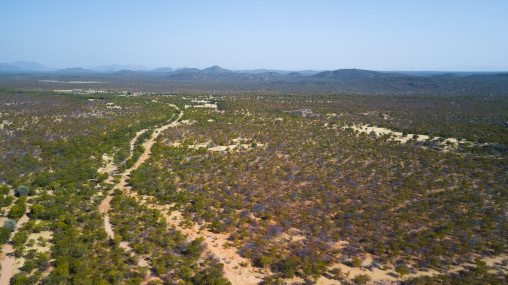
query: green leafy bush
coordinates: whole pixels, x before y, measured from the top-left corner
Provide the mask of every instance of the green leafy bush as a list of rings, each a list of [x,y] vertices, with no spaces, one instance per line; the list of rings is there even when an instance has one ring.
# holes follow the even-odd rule
[[[357,275],[353,278],[353,282],[356,284],[366,284],[371,278],[366,274],[359,274],[361,275]]]
[[[26,205],[13,205],[10,210],[8,216],[9,214],[9,218],[14,219],[18,219],[22,217],[25,214],[26,210]]]
[[[4,222],[4,227],[9,229],[12,233],[15,230],[16,226],[16,222],[13,220],[9,219]]]
[[[15,192],[18,197],[24,196],[28,196],[30,193],[30,189],[26,186],[22,185],[18,187],[17,187]]]
[[[4,227],[1,227],[0,230],[0,244],[4,244],[8,242],[10,238],[11,232],[8,228]]]

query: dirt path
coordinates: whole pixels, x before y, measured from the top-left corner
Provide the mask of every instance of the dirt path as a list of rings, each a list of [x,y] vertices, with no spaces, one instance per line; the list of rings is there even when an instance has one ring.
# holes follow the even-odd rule
[[[126,186],[128,185],[127,181],[131,172],[136,169],[150,157],[151,153],[151,149],[157,138],[161,132],[169,128],[178,125],[178,120],[180,120],[183,115],[183,112],[181,112],[176,120],[169,124],[161,127],[155,130],[152,136],[148,141],[143,144],[145,150],[136,162],[131,168],[125,170],[121,175],[120,181],[111,191],[111,192],[117,189],[124,191]],[[114,239],[114,232],[111,225],[108,213],[110,208],[110,203],[113,197],[114,196],[108,195],[101,203],[99,206],[99,212],[105,214],[105,229],[107,233],[109,238]],[[143,133],[147,131],[147,129],[144,129],[136,134],[136,137],[131,140],[131,150],[128,160],[132,157],[134,150],[135,143],[138,137]],[[113,176],[107,179],[111,179],[112,183]],[[117,168],[115,165],[115,172]]]
[[[114,164],[113,159],[113,158],[107,155],[105,155],[102,157],[108,161],[107,165],[103,168],[101,168],[97,171],[101,174],[106,173],[110,174],[109,178],[104,182],[111,183],[113,183],[113,175],[117,172],[118,168],[116,164]],[[147,131],[148,131],[148,129],[144,129],[139,131],[138,131],[135,136],[130,142],[130,151],[129,155],[126,159],[126,161],[130,159],[134,154],[134,152],[135,144],[140,135],[141,135]]]
[[[205,239],[203,243],[208,245],[205,250],[212,254],[224,264],[224,269],[225,277],[234,285],[250,285],[259,284],[268,274],[256,271],[257,269],[251,266],[249,260],[242,257],[236,252],[236,248],[232,247],[226,249],[224,246],[227,241],[228,236],[224,234],[217,234],[204,229],[199,229],[199,225],[191,228],[184,228],[178,225],[182,218],[182,213],[179,211],[173,211],[170,216],[167,211],[168,205],[157,205],[144,202],[152,196],[139,196],[136,192],[130,191],[131,187],[128,186],[123,189],[126,196],[134,198],[149,208],[160,210],[163,216],[168,222],[168,224],[175,225],[176,229],[187,235],[192,239],[202,237]],[[247,267],[239,264],[246,261]]]
[[[173,212],[170,216],[165,209],[168,206],[145,204],[149,207],[161,210],[162,214],[170,224],[174,224],[178,230],[194,239],[202,236],[206,240],[203,242],[208,245],[206,249],[222,262],[224,265],[225,276],[233,285],[252,284],[259,284],[266,275],[265,273],[254,272],[255,268],[250,265],[250,261],[242,257],[236,252],[236,248],[232,247],[226,249],[224,246],[227,241],[227,235],[223,234],[216,234],[207,230],[202,229],[200,234],[195,234],[201,230],[194,227],[192,228],[183,228],[179,226],[179,223],[182,219],[181,212]],[[128,196],[133,196],[139,199],[136,194],[131,192]],[[244,267],[239,263],[246,262],[248,265]],[[177,219],[173,220],[174,215]]]
[[[179,121],[183,115],[181,111],[176,120],[169,124],[156,129],[149,140],[143,144],[145,151],[131,168],[125,170],[121,175],[120,182],[115,185],[115,186],[101,203],[99,206],[99,213],[105,214],[104,223],[105,230],[109,238],[114,239],[115,235],[111,225],[108,213],[110,209],[110,203],[113,197],[110,193],[117,189],[124,191],[127,186],[127,181],[131,172],[136,169],[150,157],[152,148],[161,132],[171,127],[177,126]],[[149,129],[145,129],[136,133],[136,136],[130,141],[130,156],[126,159],[130,159],[133,155],[136,141],[141,134],[145,133]],[[107,170],[110,174],[117,171],[117,166],[109,164],[102,170],[104,174]],[[127,242],[122,242],[118,245],[133,255],[134,251],[128,244]],[[141,258],[138,262],[138,266],[148,267],[149,264],[146,258]],[[148,270],[146,278],[147,280],[151,279],[150,270]],[[113,178],[111,175],[106,182],[111,183],[113,182]]]
[[[16,260],[11,242],[9,242],[3,246],[0,256],[1,271],[0,269],[0,285],[9,284],[10,278],[12,277]],[[111,174],[117,171],[117,166],[111,161],[103,168],[99,169],[100,174],[107,173]],[[107,213],[109,210],[109,206],[112,196],[108,195],[99,206],[100,213]],[[12,238],[24,224],[29,221],[29,217],[25,213],[17,223],[15,231],[10,234]],[[130,153],[129,158],[131,158],[133,154],[136,140],[142,134],[148,130],[147,128],[136,133],[136,136],[130,141]],[[114,234],[109,220],[109,216],[106,215],[105,220],[105,226],[107,234],[110,238],[114,238]],[[139,262],[139,266],[148,266],[148,262],[142,258]],[[113,176],[110,176],[105,182],[112,183]],[[119,245],[125,248],[127,247],[121,245]],[[46,274],[50,274],[48,270]]]
[[[249,260],[242,257],[232,248],[225,249],[224,245],[227,241],[227,236],[213,233],[207,230],[202,230],[200,235],[196,234],[201,230],[194,228],[182,228],[177,224],[181,220],[181,212],[174,212],[171,216],[167,214],[166,210],[167,206],[156,205],[152,204],[144,204],[151,208],[161,210],[162,214],[170,224],[175,224],[178,230],[187,235],[193,239],[203,236],[205,238],[205,242],[209,245],[207,249],[224,263],[224,269],[226,278],[234,285],[253,284],[258,284],[266,274],[254,272],[255,268],[251,266]],[[132,168],[125,171],[122,175],[121,181],[116,188],[121,190],[128,196],[133,197],[140,201],[146,200],[147,197],[140,197],[135,193],[131,191],[131,187],[126,182],[131,171],[137,168],[151,156],[151,149],[157,138],[160,133],[170,127],[178,125],[176,121],[174,123],[162,127],[156,130],[151,140],[143,144],[146,150]],[[249,265],[244,267],[239,264],[246,261]],[[175,215],[180,218],[176,220],[171,219]],[[178,118],[179,120],[183,114],[183,111]]]
[[[15,260],[14,251],[10,240],[4,247],[2,253],[1,261],[0,262],[2,267],[0,273],[0,284],[9,284],[10,279],[12,275],[16,258]],[[12,233],[11,237],[15,235],[18,231],[25,223],[29,221],[29,217],[25,213],[20,219],[17,223],[15,231]]]
[[[109,210],[112,197],[111,195],[108,195],[102,202],[99,206],[99,213],[106,213],[105,220],[105,229],[107,233],[109,238],[114,239],[114,233],[111,226],[108,215],[107,214]],[[113,183],[113,175],[118,169],[117,165],[113,163],[111,159],[107,166],[99,170],[101,174],[105,173],[109,173],[110,175],[108,179],[104,182]],[[137,132],[135,137],[130,141],[130,152],[129,156],[126,160],[130,159],[133,156],[135,144],[139,136],[147,131],[149,129],[144,129]],[[116,189],[117,187],[113,188]]]
[[[205,230],[201,233],[205,237],[205,242],[209,245],[207,249],[224,263],[225,276],[233,285],[252,284],[258,284],[261,280],[261,273],[255,273],[253,267],[249,265],[245,267],[240,266],[240,262],[249,262],[236,253],[233,248],[227,250],[223,247],[227,240],[226,235],[219,235]],[[161,127],[155,130],[151,138],[143,144],[145,151],[131,168],[124,171],[121,175],[120,181],[112,190],[118,189],[124,192],[128,196],[135,197],[139,202],[144,197],[138,197],[137,193],[133,193],[128,185],[127,181],[131,172],[136,169],[148,159],[151,155],[151,150],[156,141],[157,137],[165,130],[178,125],[178,121],[183,115],[182,111],[176,120],[170,124]],[[178,227],[178,221],[172,220],[172,216],[168,215],[163,206],[160,205],[146,204],[150,207],[162,210],[163,216],[172,224],[176,223],[176,227],[185,234],[194,239],[200,237],[197,233],[200,229],[189,229]],[[114,238],[114,232],[110,222],[108,213],[112,196],[108,195],[103,201],[99,207],[100,213],[105,213],[105,228],[110,238]],[[126,242],[123,242],[119,245],[127,251],[133,252]],[[139,266],[149,266],[145,259],[141,259],[145,264]],[[131,154],[134,146],[131,142]],[[156,277],[148,278],[155,281]],[[181,213],[176,214],[181,217]]]
[[[199,229],[197,225],[192,228],[184,228],[179,226],[179,223],[182,219],[181,212],[177,211],[173,211],[170,216],[167,211],[168,205],[160,205],[145,203],[146,200],[152,196],[140,196],[136,193],[129,190],[132,188],[129,186],[124,187],[124,194],[128,197],[134,198],[149,208],[160,210],[163,216],[168,222],[170,224],[175,225],[176,229],[187,235],[191,239],[195,239],[201,237],[205,239],[204,244],[208,245],[206,249],[224,264],[225,277],[234,285],[250,285],[259,284],[266,275],[265,273],[256,272],[254,267],[251,266],[249,260],[242,257],[236,252],[234,247],[228,248],[224,248],[224,245],[227,241],[227,235],[223,234],[216,234],[204,229]],[[248,265],[244,267],[239,264],[246,261]],[[176,215],[177,219],[173,219]]]

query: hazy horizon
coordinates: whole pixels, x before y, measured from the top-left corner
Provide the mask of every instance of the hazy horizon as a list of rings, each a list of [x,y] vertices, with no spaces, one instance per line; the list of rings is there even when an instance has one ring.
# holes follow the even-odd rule
[[[8,1],[0,12],[2,43],[0,47],[0,63],[22,61],[35,62],[54,68],[95,68],[102,65],[127,65],[144,66],[148,69],[162,67],[181,68],[186,67],[205,68],[215,65],[234,70],[270,69],[281,70],[332,70],[350,68],[385,71],[508,71],[508,38],[506,34],[508,22],[504,12],[508,10],[508,1],[477,2],[452,0],[445,3],[441,1],[410,2],[406,1],[313,1],[289,1],[241,3],[234,1],[195,1],[191,3],[172,1],[151,1],[143,4],[132,1],[89,1],[85,2],[55,1]]]
[[[189,68],[197,68],[192,66],[172,67],[174,66],[149,66],[125,64],[103,64],[95,66],[75,66],[57,67],[44,64],[34,61],[17,60],[13,62],[0,62],[0,64],[14,64],[18,63],[41,64],[46,67],[55,69],[56,70],[79,68],[96,71],[105,71],[103,72],[112,71],[126,70],[141,71],[148,71],[163,68],[170,68],[174,70],[177,70]],[[384,70],[364,69],[362,70],[367,70],[385,72],[429,72],[444,73],[448,72],[467,73],[471,72],[486,73],[501,73],[508,72],[508,67],[502,67],[495,69],[483,69],[480,67],[466,70],[422,70],[398,69]],[[345,68],[320,69],[300,69],[296,70],[277,68],[270,69],[261,67],[257,68],[245,69],[241,68],[237,69],[233,69],[215,64],[215,65],[199,68],[202,70],[211,67],[216,66],[233,71],[244,71],[267,70],[277,70],[289,72],[296,71],[317,71],[315,72],[330,71],[344,69],[360,69],[355,67]],[[122,67],[120,68],[111,68],[113,67]]]

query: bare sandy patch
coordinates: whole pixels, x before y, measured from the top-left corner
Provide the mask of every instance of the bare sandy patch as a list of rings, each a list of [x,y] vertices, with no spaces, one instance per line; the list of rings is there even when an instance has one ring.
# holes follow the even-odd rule
[[[210,151],[217,151],[221,152],[228,151],[239,151],[252,149],[257,148],[262,148],[266,146],[265,144],[257,142],[253,145],[252,143],[244,143],[247,139],[240,138],[236,138],[232,140],[233,144],[225,145],[214,145],[212,141],[208,141],[203,143],[186,145],[185,146],[192,149],[197,149],[204,148]],[[180,142],[172,142],[168,145],[175,147],[181,147],[184,145]]]
[[[98,90],[100,89],[55,89],[57,90],[53,90],[53,92],[63,93],[78,94],[85,94],[104,93],[108,93],[112,91],[102,89]]]
[[[416,134],[407,134],[405,135],[401,132],[397,132],[386,128],[365,125],[361,126],[350,126],[344,127],[344,129],[349,128],[364,133],[369,134],[374,133],[378,136],[388,135],[392,136],[392,140],[398,141],[402,143],[406,143],[410,140],[414,140],[418,142],[422,142],[430,140],[430,136],[426,135]],[[434,137],[432,141],[439,143],[439,145],[444,146],[444,149],[451,149],[453,144],[455,147],[459,144],[473,144],[465,140],[459,140],[455,138],[448,138]]]
[[[98,169],[98,172],[101,173],[107,173],[111,174],[117,168],[113,161],[113,157],[110,155],[106,153],[102,155],[102,160],[105,165],[105,166]]]
[[[2,129],[5,127],[3,126],[8,126],[14,123],[12,122],[7,120],[3,120],[1,124],[0,125],[0,129]]]
[[[9,281],[12,276],[14,267],[15,265],[16,259],[14,255],[14,251],[11,243],[6,243],[8,244],[3,245],[3,248],[0,260],[2,267],[0,271],[0,284],[9,284]],[[17,223],[16,229],[11,236],[14,236],[18,231],[25,223],[29,221],[29,217],[25,214],[20,219]]]
[[[52,80],[39,80],[39,82],[54,83],[58,83],[75,84],[95,84],[108,83],[110,82],[92,81],[70,81]]]
[[[192,240],[201,237],[205,239],[203,244],[206,244],[205,255],[211,254],[220,260],[224,265],[224,270],[225,276],[231,283],[236,285],[249,284],[259,284],[269,273],[264,273],[250,264],[250,260],[242,257],[237,253],[237,249],[232,246],[226,246],[228,239],[228,234],[218,234],[211,232],[207,229],[196,224],[191,227],[181,227],[180,223],[184,220],[181,211],[173,211],[169,215],[167,209],[169,205],[162,205],[146,204],[149,208],[159,209],[170,225],[172,225],[183,233],[188,235]],[[133,192],[127,192],[128,196],[138,199],[143,199]]]
[[[51,245],[50,240],[52,239],[53,233],[50,231],[42,231],[39,233],[31,233],[27,240],[28,244],[31,240],[35,241],[33,246],[27,246],[26,251],[34,249],[39,253],[46,253],[50,252]],[[26,260],[24,257],[22,257],[15,260],[13,271],[13,276],[21,271],[20,269],[24,264]],[[44,240],[45,245],[43,247],[41,240]]]
[[[192,100],[192,102],[200,104],[201,105],[185,105],[184,107],[185,109],[194,107],[195,108],[209,108],[216,109],[218,108],[217,104],[213,104],[209,102],[211,101],[201,100]]]

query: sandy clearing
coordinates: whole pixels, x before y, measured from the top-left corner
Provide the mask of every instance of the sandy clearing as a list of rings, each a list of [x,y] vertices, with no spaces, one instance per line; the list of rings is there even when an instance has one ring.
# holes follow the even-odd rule
[[[197,149],[201,148],[205,148],[210,151],[219,151],[221,152],[230,150],[231,151],[239,151],[243,150],[252,149],[253,148],[251,144],[242,144],[240,143],[232,144],[224,146],[218,146],[208,147],[211,142],[211,141],[208,142],[191,145],[187,145],[188,148]],[[183,145],[179,142],[175,142],[170,145],[176,147],[179,147]],[[257,147],[264,147],[264,144],[261,143],[257,143]]]
[[[6,217],[0,217],[0,227],[4,226],[5,221],[6,221],[10,218]],[[8,212],[7,210],[6,212]]]
[[[170,225],[174,225],[176,229],[187,235],[192,239],[202,237],[206,240],[202,243],[208,245],[204,251],[212,254],[224,264],[224,270],[225,276],[233,285],[252,284],[258,284],[269,274],[258,272],[258,268],[252,267],[249,260],[242,257],[236,252],[236,248],[234,247],[225,248],[224,246],[228,239],[228,235],[224,234],[215,234],[207,229],[203,229],[196,225],[191,228],[184,228],[179,225],[182,220],[183,222],[182,212],[178,211],[174,211],[169,215],[167,209],[169,205],[164,205],[144,204],[151,208],[160,210],[162,214],[166,219]],[[137,193],[131,192],[126,192],[127,196],[136,198],[138,201],[146,199],[148,197],[140,197]],[[248,265],[244,267],[240,264],[245,262]]]
[[[108,173],[111,174],[115,169],[116,171],[116,166],[113,161],[113,157],[112,156],[105,153],[102,157],[103,163],[104,161],[106,165],[105,166],[98,169],[98,172],[102,174],[104,173]]]
[[[406,274],[404,278],[396,277],[399,275],[393,270],[383,270],[376,268],[372,271],[368,270],[366,267],[372,266],[372,258],[368,257],[362,263],[362,267],[352,267],[339,263],[332,266],[328,269],[340,268],[344,274],[345,273],[349,272],[349,278],[353,278],[357,275],[364,274],[369,275],[372,281],[380,281],[384,280],[393,281],[401,281],[408,278],[427,276],[436,276],[444,273],[431,268],[427,271],[420,271],[417,273]],[[481,260],[486,262],[488,267],[490,267],[490,273],[500,273],[504,274],[508,273],[508,268],[499,266],[503,260],[508,258],[507,253],[496,257],[490,257],[480,258]],[[473,267],[477,265],[470,263],[466,263],[462,265],[451,266],[447,271],[448,273],[457,272],[464,270],[468,267]],[[332,284],[337,284],[338,281],[333,279],[329,279],[323,276],[318,280],[317,284],[329,285]],[[495,265],[498,268],[494,269]]]
[[[7,120],[3,120],[1,124],[0,125],[0,129],[3,129],[5,125],[6,126],[9,126],[13,124],[13,122]]]
[[[194,107],[201,108],[211,108],[216,109],[219,107],[215,104],[210,104],[206,103],[208,104],[199,105],[195,105]]]
[[[42,231],[39,233],[31,233],[28,238],[27,240],[29,241],[33,239],[35,242],[34,246],[30,247],[27,246],[26,251],[34,249],[39,253],[46,253],[50,252],[50,249],[52,245],[49,241],[52,239],[53,233],[50,231]],[[24,257],[23,257],[16,259],[14,266],[13,273],[13,275],[14,275],[20,272],[20,269],[24,264],[26,260]],[[40,247],[38,239],[41,238],[45,239],[46,244],[45,246],[41,246]]]
[[[52,80],[39,80],[40,82],[53,83],[58,83],[75,84],[82,84],[80,83],[89,84],[97,84],[104,83],[108,83],[110,82],[92,81],[70,81]]]
[[[58,90],[53,90],[53,92],[63,93],[82,94],[86,94],[103,93],[108,93],[112,91],[106,90],[88,89],[59,89],[61,90],[56,89]]]
[[[112,227],[109,219],[109,215],[106,215],[104,219],[105,221],[105,230],[107,234],[110,239],[114,239],[114,232],[112,229]],[[103,208],[102,210],[99,206],[99,210],[102,214],[102,212],[108,212],[110,207],[109,205],[110,201],[111,203],[112,197],[111,195],[108,195],[104,201],[107,202],[107,208]]]
[[[423,142],[429,140],[431,136],[418,134],[408,134],[404,137],[402,132],[396,132],[386,128],[378,127],[374,127],[366,125],[361,126],[347,126],[342,128],[351,128],[360,132],[369,134],[373,132],[378,136],[388,135],[392,135],[393,139],[402,143],[406,143],[412,139],[419,142]],[[452,148],[446,143],[448,142],[454,144],[455,146],[459,144],[473,144],[465,140],[459,140],[455,138],[450,138],[444,139],[440,137],[434,137],[433,140],[439,142],[439,139],[443,139],[443,142],[438,143],[443,146],[446,150]],[[415,135],[418,137],[414,139],[413,138]]]
[[[141,196],[134,192],[130,191],[130,187],[125,187],[124,195],[137,199],[141,203],[150,208],[160,210],[163,216],[168,222],[168,224],[173,226],[184,234],[188,235],[189,241],[201,237],[205,239],[203,243],[207,245],[204,253],[212,254],[224,264],[224,272],[225,276],[231,283],[236,285],[247,284],[259,284],[266,275],[265,273],[256,272],[258,269],[251,266],[249,260],[242,257],[237,253],[235,247],[225,248],[224,246],[227,241],[228,236],[224,234],[216,234],[211,232],[206,229],[201,229],[196,225],[191,228],[185,228],[178,225],[183,220],[181,211],[173,211],[169,216],[167,212],[168,205],[160,205],[145,203],[152,196]],[[248,265],[245,267],[239,264],[245,261]],[[151,279],[156,280],[155,277]]]
[[[194,107],[195,108],[209,108],[216,109],[218,108],[217,104],[212,104],[208,101],[204,100],[192,100],[192,102],[202,104],[200,105],[185,105],[184,107],[185,109]]]
[[[9,284],[9,281],[12,276],[14,267],[16,260],[11,242],[4,245],[0,259],[0,262],[2,266],[0,273],[0,284]],[[25,223],[29,221],[29,217],[25,213],[20,219],[17,223],[16,229],[12,233],[11,237],[15,235],[18,231]]]

